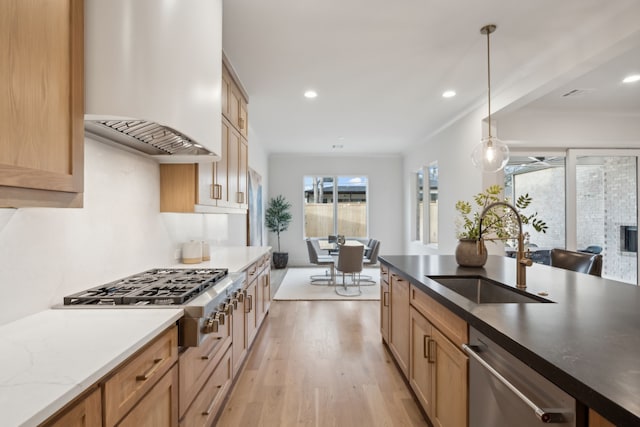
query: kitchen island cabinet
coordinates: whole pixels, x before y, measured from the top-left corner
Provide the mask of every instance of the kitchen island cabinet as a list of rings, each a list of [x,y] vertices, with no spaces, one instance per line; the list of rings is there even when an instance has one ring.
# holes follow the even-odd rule
[[[527,292],[534,295],[542,294],[552,303],[535,303],[477,304],[430,279],[429,276],[483,276],[515,288],[516,278],[515,260],[499,256],[490,256],[483,269],[458,267],[453,256],[384,256],[380,258],[381,264],[411,283],[417,292],[427,296],[469,326],[478,330],[515,357],[577,400],[581,427],[587,424],[587,407],[601,415],[590,417],[590,424],[597,426],[601,417],[613,425],[640,425],[640,381],[635,373],[640,372],[640,336],[637,332],[640,328],[640,287],[537,264],[527,269]],[[462,339],[445,333],[457,351]],[[603,348],[615,348],[615,351],[603,351]]]
[[[405,377],[408,377],[409,365],[409,341],[410,337],[409,322],[409,293],[410,287],[408,281],[392,271],[390,273],[390,290],[389,294],[390,306],[389,312],[390,316],[389,339],[389,347]]]
[[[0,62],[0,115],[3,119],[0,124],[0,207],[82,207],[83,201],[84,148],[83,35],[83,0],[64,0],[53,2],[28,2],[20,0],[5,0],[0,3],[0,43],[7,53]]]

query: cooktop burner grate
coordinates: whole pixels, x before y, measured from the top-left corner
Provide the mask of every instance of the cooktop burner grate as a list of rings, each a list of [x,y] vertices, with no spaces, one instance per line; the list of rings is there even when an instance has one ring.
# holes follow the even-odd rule
[[[214,285],[229,274],[227,269],[153,269],[65,297],[64,298],[64,305],[145,305],[149,304],[158,305],[170,305],[183,304]]]

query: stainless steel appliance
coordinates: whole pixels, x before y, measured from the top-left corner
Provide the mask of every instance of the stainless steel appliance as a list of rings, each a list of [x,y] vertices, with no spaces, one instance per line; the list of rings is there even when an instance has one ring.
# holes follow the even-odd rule
[[[208,334],[217,332],[219,325],[223,325],[239,301],[243,300],[246,296],[242,288],[246,273],[228,274],[228,269],[192,269],[161,268],[150,270],[64,297],[64,307],[127,308],[182,308],[185,314],[179,322],[179,345],[184,346],[199,346]]]
[[[485,336],[473,328],[470,328],[470,344],[462,347],[469,356],[469,427],[510,427],[517,426],[521,427],[540,426],[544,424],[552,424],[562,426],[576,426],[576,400]]]

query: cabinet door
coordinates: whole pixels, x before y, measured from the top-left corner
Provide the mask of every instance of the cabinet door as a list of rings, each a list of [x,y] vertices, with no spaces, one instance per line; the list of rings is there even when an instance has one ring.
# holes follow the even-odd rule
[[[176,364],[164,376],[144,397],[122,420],[118,425],[120,427],[178,427],[178,369]]]
[[[225,117],[229,117],[229,98],[228,94],[230,89],[231,79],[227,72],[226,67],[222,66],[222,76],[221,83],[222,81],[221,90],[221,109],[222,113]]]
[[[246,316],[245,318],[246,326],[247,348],[249,348],[256,336],[258,323],[256,306],[257,302],[257,276],[249,284],[246,290],[246,301],[245,310]]]
[[[261,324],[268,311],[270,304],[270,268],[266,267],[260,272],[258,280],[258,298],[259,302],[258,307],[258,326]]]
[[[233,127],[229,127],[228,150],[227,177],[228,195],[229,205],[235,207],[239,207],[238,196],[238,190],[239,192],[238,184],[239,162],[241,139],[240,135]]]
[[[239,115],[238,122],[239,130],[241,134],[244,138],[248,138],[248,118],[247,105],[243,98],[241,98],[239,106]]]
[[[248,190],[247,185],[248,163],[248,155],[247,142],[243,138],[239,138],[238,155],[238,172],[237,176],[238,184],[238,192],[237,201],[240,205],[241,208],[248,208]]]
[[[32,206],[82,207],[84,146],[83,39],[83,0],[65,0],[46,2],[15,0],[3,0],[0,4],[0,44],[3,48],[3,59],[0,63],[0,160],[0,207],[28,207]]]
[[[389,319],[390,303],[389,284],[381,276],[380,282],[381,286],[381,292],[380,299],[381,303],[380,310],[380,329],[382,337],[385,342],[389,343]]]
[[[226,120],[222,120],[221,156],[221,159],[213,164],[213,186],[213,197],[217,202],[217,206],[229,206],[228,168],[229,160],[229,146],[230,126]]]
[[[101,427],[102,423],[101,398],[101,394],[100,389],[96,389],[92,393],[75,404],[54,419],[43,424],[42,427]]]
[[[433,339],[433,326],[417,311],[412,307],[410,309],[410,332],[411,336],[410,347],[409,382],[425,412],[429,414],[433,412],[433,396],[434,366],[434,355],[430,353],[430,349],[434,350]]]
[[[245,336],[246,326],[246,301],[244,292],[240,292],[233,300],[234,305],[234,309],[232,317],[232,358],[233,376],[235,377],[247,353],[247,341]]]
[[[440,427],[468,427],[468,357],[441,333],[434,327],[431,333],[436,346],[430,350],[435,352],[434,395],[435,401],[429,416],[435,426]]]
[[[405,376],[408,377],[409,356],[409,282],[392,272],[390,283],[390,298],[391,302],[390,311],[390,323],[389,346]]]

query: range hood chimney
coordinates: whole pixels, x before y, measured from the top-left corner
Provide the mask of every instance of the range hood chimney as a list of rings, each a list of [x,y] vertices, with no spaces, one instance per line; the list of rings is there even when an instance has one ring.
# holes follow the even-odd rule
[[[88,136],[154,157],[160,162],[177,163],[210,162],[219,160],[221,149],[221,78],[222,50],[222,0],[85,0],[85,129]]]

